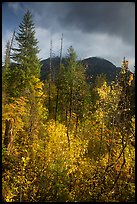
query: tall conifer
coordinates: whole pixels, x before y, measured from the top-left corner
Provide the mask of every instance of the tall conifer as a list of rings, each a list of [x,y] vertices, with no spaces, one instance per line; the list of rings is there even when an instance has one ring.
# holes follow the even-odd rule
[[[36,38],[35,37],[35,28],[30,11],[27,11],[23,18],[22,22],[19,26],[19,30],[15,37],[16,43],[17,41],[18,48],[12,48],[13,53],[12,53],[11,57],[14,62],[10,67],[8,75],[9,88],[10,88],[9,92],[11,93],[11,96],[19,96],[27,92],[31,92],[32,85],[33,81],[33,77],[39,78],[40,74],[40,66],[41,68],[40,62],[37,56],[38,52],[39,54],[38,45],[37,47],[38,42]],[[14,77],[14,83],[13,80],[13,75]]]

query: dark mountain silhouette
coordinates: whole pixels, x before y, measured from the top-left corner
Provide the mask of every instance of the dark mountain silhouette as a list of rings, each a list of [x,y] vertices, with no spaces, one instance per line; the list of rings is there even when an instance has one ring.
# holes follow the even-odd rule
[[[102,58],[96,57],[91,57],[80,61],[83,65],[85,67],[86,73],[87,82],[94,82],[96,78],[97,75],[102,75],[100,74],[106,75],[106,78],[109,84],[112,80],[115,80],[116,75],[120,72],[121,68],[122,67],[116,67],[114,64],[107,60]],[[48,78],[50,67],[50,58],[48,58],[44,60],[41,60],[41,66],[42,64],[40,75],[41,80],[43,81]],[[53,58],[52,59],[52,64],[51,68],[52,74],[53,79],[55,79],[55,77],[59,70],[60,59],[59,57],[55,57]],[[62,58],[62,64],[66,65],[66,58]],[[4,68],[4,66],[3,65],[2,68],[2,72]],[[133,72],[129,71],[129,74]]]
[[[112,82],[110,81],[115,80],[116,75],[120,72],[121,68],[119,67],[117,67],[109,61],[105,59],[97,57],[91,57],[83,60],[81,60],[81,62],[84,66],[86,70],[87,80],[88,82],[93,81],[95,80],[96,76],[102,74],[106,75],[106,78],[108,82]],[[44,60],[41,61],[42,66],[41,69],[41,79],[43,80],[47,79],[48,74],[49,74],[50,61],[49,57],[48,59]],[[52,64],[51,69],[52,67],[53,78],[58,71],[59,69],[59,63],[60,61],[59,57],[56,57],[52,59]],[[62,60],[63,65],[64,64],[65,64],[66,59],[64,57]]]
[[[42,66],[41,69],[41,74],[40,72],[41,79],[43,82],[46,78],[47,80],[48,74],[49,76],[50,64],[50,58],[48,58],[46,59],[41,61]],[[59,69],[60,59],[59,57],[54,57],[52,60],[51,66],[51,70],[53,77],[54,78]]]
[[[102,74],[106,75],[106,78],[108,82],[112,82],[110,81],[115,80],[116,75],[120,72],[121,68],[119,67],[117,67],[109,61],[105,59],[97,57],[89,57],[91,58],[87,58],[83,60],[82,59],[82,63],[85,65],[86,71],[87,79],[90,83],[91,80],[94,81],[97,75],[101,75]]]

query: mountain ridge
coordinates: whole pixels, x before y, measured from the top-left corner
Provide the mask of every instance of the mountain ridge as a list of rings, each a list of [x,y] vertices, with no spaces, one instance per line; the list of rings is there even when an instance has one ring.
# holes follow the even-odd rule
[[[94,80],[95,79],[97,75],[104,74],[106,75],[106,79],[110,82],[113,80],[115,80],[116,75],[120,72],[121,68],[116,66],[111,62],[110,61],[103,58],[97,57],[89,57],[82,60],[77,60],[80,62],[85,66],[87,78],[88,78],[88,82],[92,81],[90,79]],[[50,62],[50,58],[48,58],[44,60],[41,60],[42,67],[41,68],[41,79],[44,80],[46,79],[49,73]],[[57,71],[58,73],[58,70],[60,59],[59,57],[56,57],[52,58],[52,67],[51,65],[52,71],[55,75]],[[62,64],[66,64],[65,63],[66,58],[62,58]]]

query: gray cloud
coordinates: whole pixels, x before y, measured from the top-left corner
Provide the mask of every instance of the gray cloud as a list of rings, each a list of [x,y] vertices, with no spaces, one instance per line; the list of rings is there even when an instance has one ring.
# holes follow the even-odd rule
[[[84,58],[97,56],[98,57],[102,57],[108,60],[109,60],[117,66],[120,66],[124,56],[129,60],[129,67],[132,71],[134,68],[134,48],[128,44],[125,44],[121,38],[117,37],[118,36],[113,37],[107,34],[95,33],[90,33],[84,34],[84,33],[77,30],[71,32],[71,36],[67,31],[64,32],[63,51],[63,55],[66,55],[68,47],[71,45],[73,46],[77,54],[79,59],[84,59]],[[49,57],[50,45],[50,40],[52,37],[53,47],[53,52],[54,54],[59,56],[60,52],[60,43],[61,33],[57,33],[53,34],[47,30],[43,28],[40,27],[36,29],[36,36],[38,40],[39,38],[39,46],[41,49],[40,54],[43,59]],[[45,39],[49,39],[46,42]],[[43,43],[45,40],[45,44]],[[113,45],[112,47],[112,43],[113,41]]]
[[[76,27],[81,29],[86,32],[96,31],[100,31],[114,33],[120,31],[120,33],[123,31],[128,31],[128,34],[131,27],[133,30],[135,13],[134,9],[134,5],[128,2],[122,3],[124,2],[107,2],[85,3],[81,2],[83,3],[75,3],[70,4],[69,8],[69,12],[61,19],[62,24],[67,26],[70,25],[75,25]]]
[[[43,3],[45,2],[36,3],[30,3],[28,5],[34,14],[36,23],[40,26],[50,28],[52,32],[56,32],[61,29],[63,30],[65,29],[70,31],[70,34],[72,29],[77,29],[84,33],[97,33],[95,32],[104,33],[108,33],[106,34],[117,36],[121,38],[127,43],[135,44],[135,7],[134,3],[128,2],[71,2],[53,2],[49,3],[49,2]]]
[[[63,51],[65,55],[68,48],[71,44],[78,54],[79,58],[83,58],[93,56],[98,56],[103,57],[109,60],[119,67],[124,56],[129,60],[129,68],[133,69],[134,62],[135,56],[135,4],[131,2],[64,2],[28,2],[26,3],[22,2],[15,5],[9,4],[16,16],[20,16],[21,9],[17,9],[17,7],[22,8],[23,15],[28,8],[33,14],[33,18],[36,28],[36,36],[39,41],[40,54],[40,58],[44,58],[49,57],[50,43],[51,37],[53,41],[53,51],[55,54],[59,54],[61,33],[65,34],[64,35]]]

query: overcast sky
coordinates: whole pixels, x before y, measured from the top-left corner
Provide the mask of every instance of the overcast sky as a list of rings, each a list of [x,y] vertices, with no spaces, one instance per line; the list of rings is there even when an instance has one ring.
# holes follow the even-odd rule
[[[106,59],[110,61],[117,66],[121,66],[124,55],[129,62],[129,67],[132,72],[134,70],[135,60],[135,4],[131,2],[61,2],[8,2],[6,3],[2,3],[2,56],[4,60],[4,57],[6,42],[11,39],[14,28],[18,33],[18,27],[21,22],[26,10],[30,10],[33,16],[33,21],[35,25],[36,33],[36,37],[39,42],[40,53],[38,58],[45,59],[49,57],[50,49],[50,44],[51,38],[53,43],[53,53],[55,56],[59,55],[61,38],[62,32],[64,37],[63,40],[63,52],[64,56],[67,52],[67,49],[72,45],[78,55],[79,59],[83,59],[89,57],[101,57]]]

